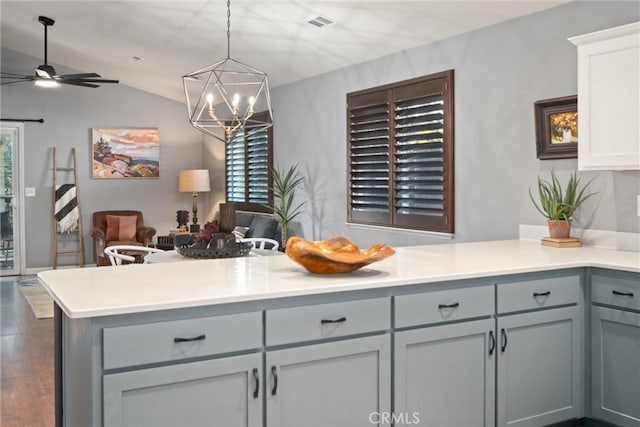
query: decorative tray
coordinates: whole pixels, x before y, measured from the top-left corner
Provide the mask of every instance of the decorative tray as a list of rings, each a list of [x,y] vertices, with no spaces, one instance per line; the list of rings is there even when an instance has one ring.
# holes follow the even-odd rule
[[[248,255],[254,246],[249,242],[236,242],[235,238],[232,234],[222,233],[214,233],[209,242],[197,242],[191,245],[184,245],[176,246],[176,251],[181,255],[185,257],[200,259],[231,258],[234,257],[240,257]]]

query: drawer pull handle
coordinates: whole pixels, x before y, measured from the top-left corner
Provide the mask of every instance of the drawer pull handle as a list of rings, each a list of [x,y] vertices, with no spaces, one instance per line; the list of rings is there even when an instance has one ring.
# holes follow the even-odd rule
[[[174,342],[177,343],[192,342],[197,341],[201,341],[205,339],[207,335],[203,334],[198,336],[188,338],[178,337],[174,338]]]
[[[501,352],[505,352],[507,345],[507,336],[506,331],[503,327],[501,330],[502,343],[501,348]]]
[[[547,292],[534,292],[533,295],[535,297],[541,297],[548,296],[552,293],[549,291],[545,291]]]
[[[259,394],[260,380],[259,381],[258,369],[256,368],[254,368],[252,372],[255,383],[255,386],[253,394],[253,398],[258,398]]]
[[[634,297],[634,293],[632,292],[622,292],[614,290],[611,292],[615,295],[629,297]]]
[[[492,329],[489,333],[489,355],[491,356],[493,353],[495,349],[496,344],[495,337]]]
[[[271,394],[274,395],[276,395],[278,384],[278,378],[276,365],[271,367],[271,372],[273,379],[273,385],[271,390]]]
[[[439,304],[438,307],[440,309],[452,308],[456,308],[459,307],[460,304],[457,302],[456,303],[448,304]]]
[[[347,320],[346,317],[339,317],[341,318],[333,319],[321,319],[321,324],[329,324],[342,323],[346,321]]]

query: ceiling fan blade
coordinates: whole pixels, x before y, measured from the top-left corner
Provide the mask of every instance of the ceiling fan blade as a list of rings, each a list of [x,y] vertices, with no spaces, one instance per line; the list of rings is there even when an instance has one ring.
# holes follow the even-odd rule
[[[0,78],[28,78],[33,77],[27,75],[14,73],[6,72],[0,72]]]
[[[95,73],[83,73],[79,74],[68,74],[56,76],[57,78],[62,79],[68,79],[73,80],[89,78],[98,78],[102,77],[99,74]]]
[[[72,81],[76,81],[92,83],[119,83],[119,80],[99,79],[69,79]],[[66,79],[62,80],[60,81],[69,81]]]
[[[26,82],[24,81],[29,81],[29,79],[21,79],[17,80],[4,82],[1,82],[0,85],[7,85],[17,83]]]
[[[81,80],[59,80],[58,83],[72,85],[84,87],[95,88],[97,88],[101,86],[95,84],[89,83],[87,83]]]

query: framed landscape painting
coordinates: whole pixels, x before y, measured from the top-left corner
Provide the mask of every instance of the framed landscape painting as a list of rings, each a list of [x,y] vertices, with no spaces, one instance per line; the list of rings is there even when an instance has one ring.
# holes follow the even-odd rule
[[[534,103],[535,114],[537,157],[540,159],[577,158],[578,128],[577,96],[569,96],[538,101]]]
[[[92,178],[97,179],[153,178],[159,178],[160,174],[159,164],[160,136],[159,130],[155,128],[135,129],[113,128],[92,128],[91,134],[92,152]]]

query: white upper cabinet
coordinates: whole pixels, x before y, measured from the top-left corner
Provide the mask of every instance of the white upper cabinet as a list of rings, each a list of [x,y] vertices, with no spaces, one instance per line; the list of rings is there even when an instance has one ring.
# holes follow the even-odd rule
[[[578,166],[580,170],[640,170],[640,22],[609,29],[570,38],[569,40],[578,47]]]

